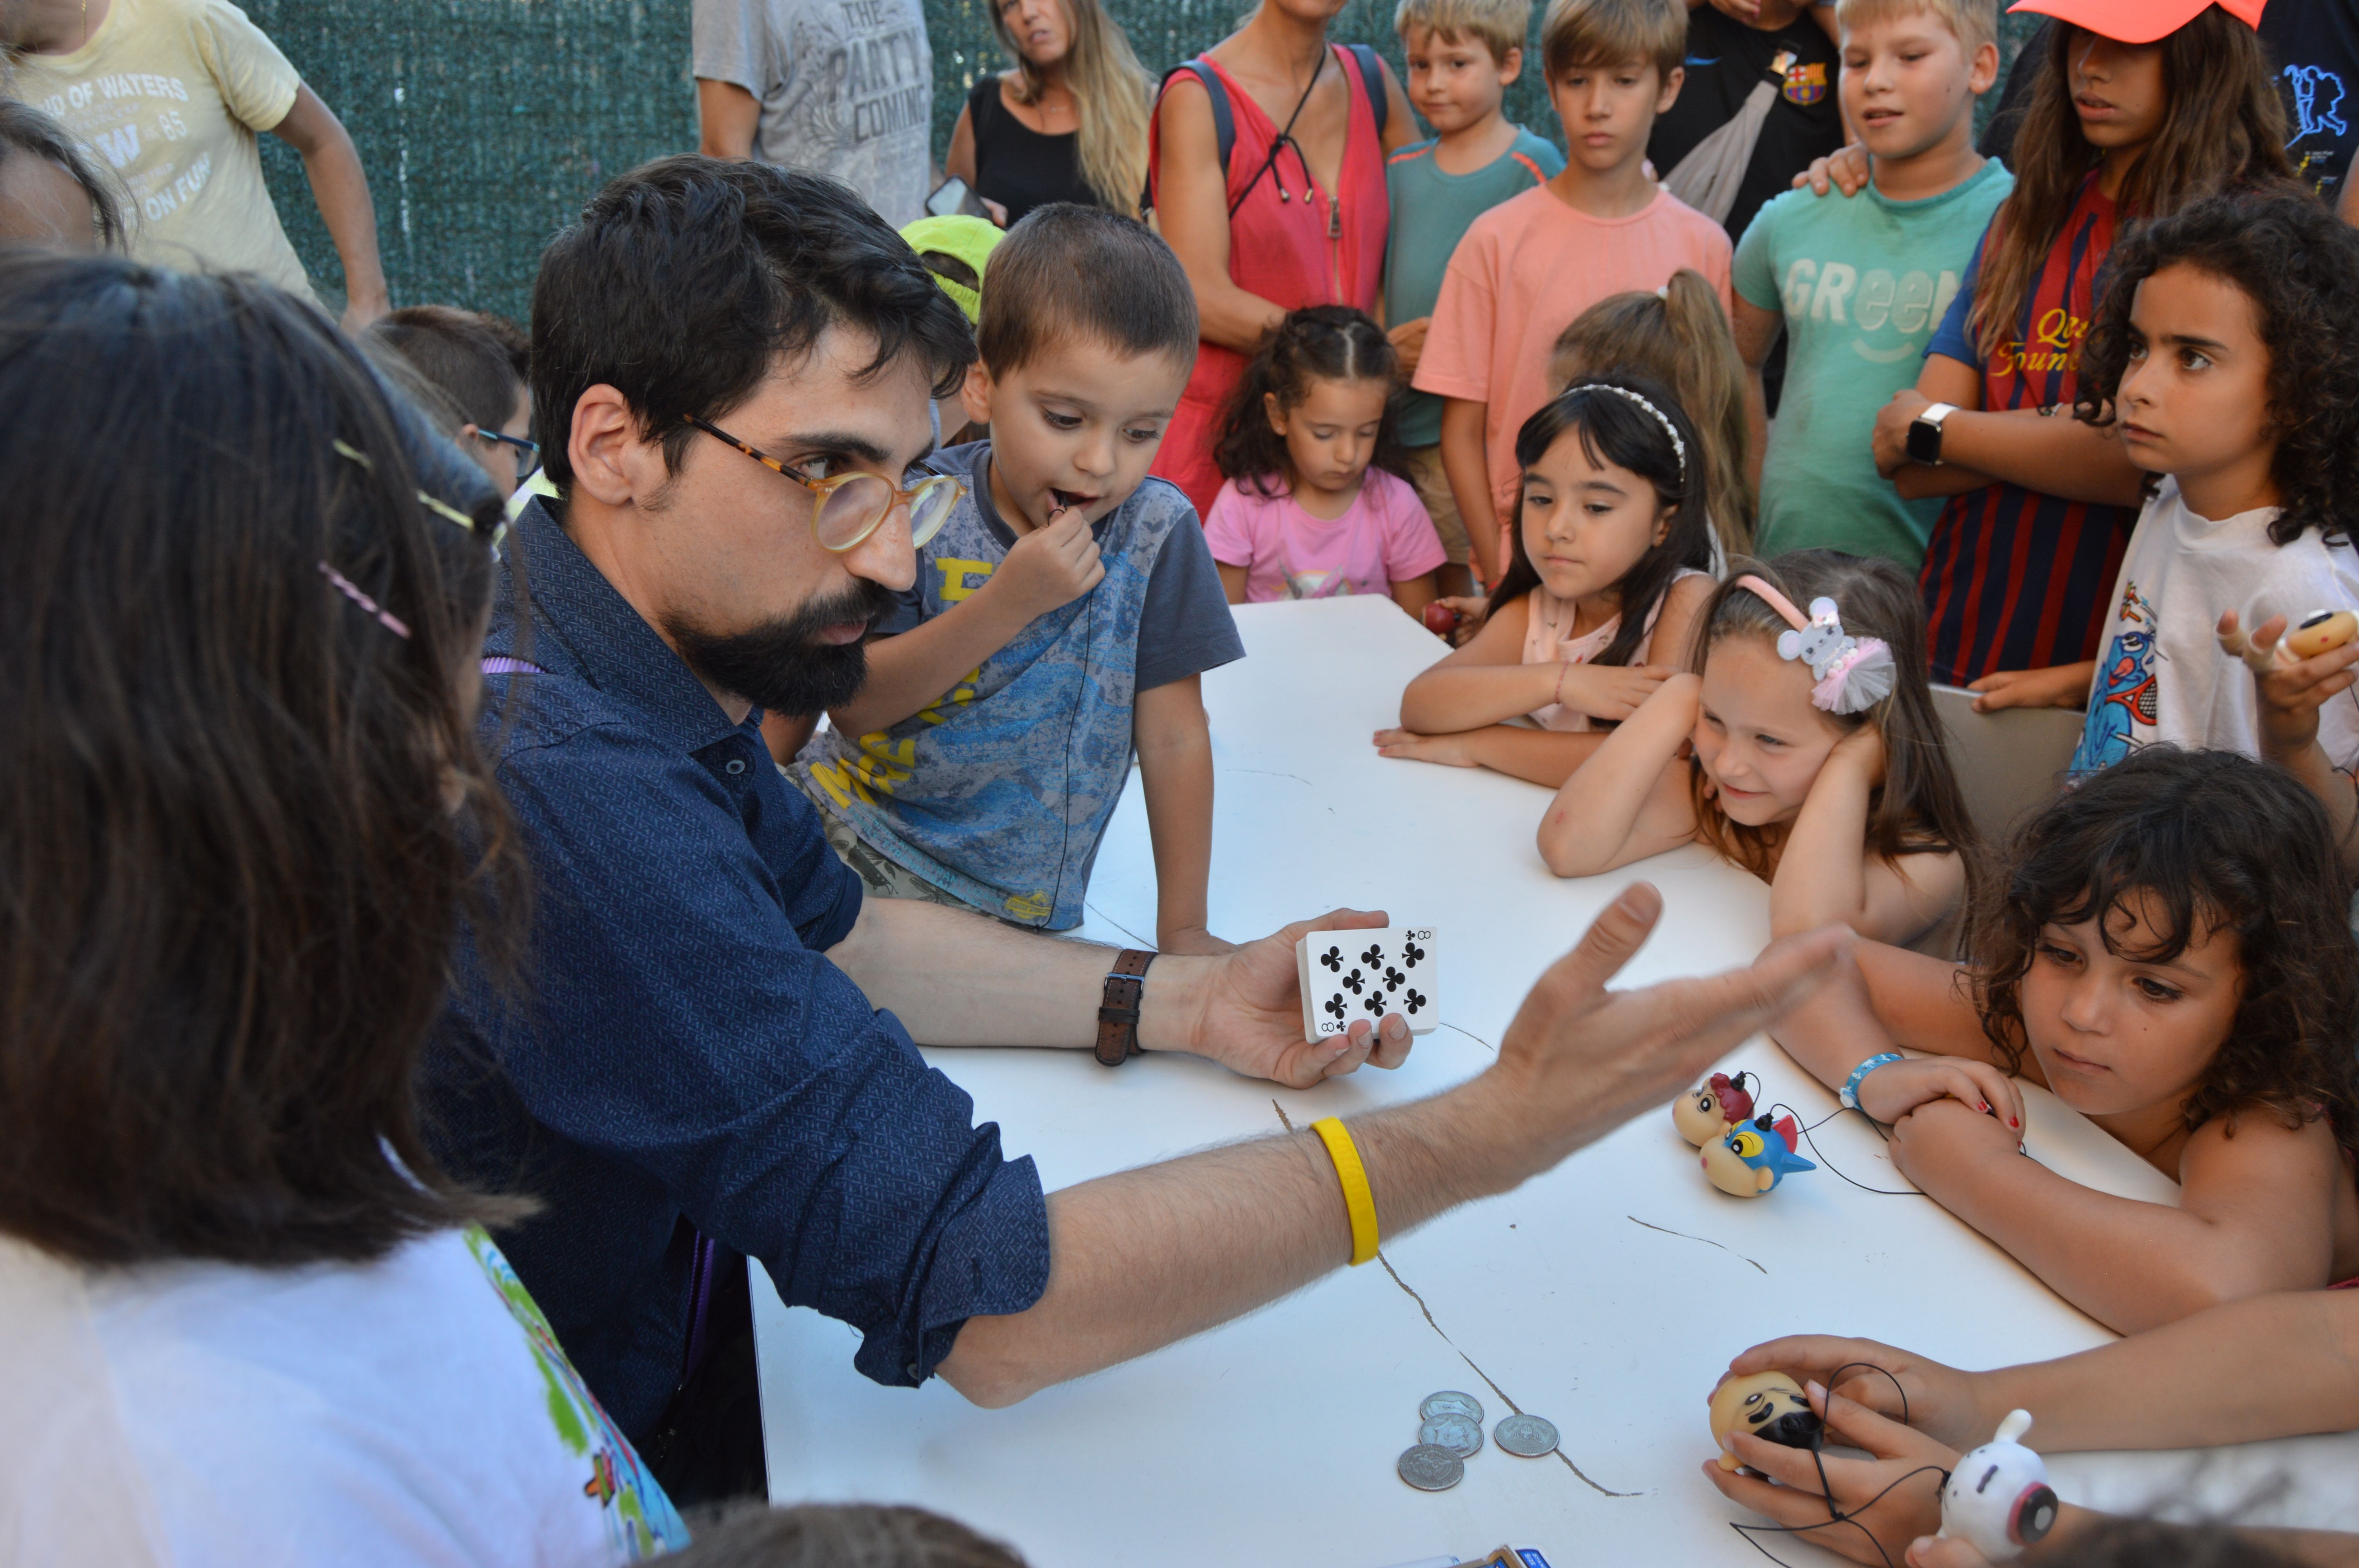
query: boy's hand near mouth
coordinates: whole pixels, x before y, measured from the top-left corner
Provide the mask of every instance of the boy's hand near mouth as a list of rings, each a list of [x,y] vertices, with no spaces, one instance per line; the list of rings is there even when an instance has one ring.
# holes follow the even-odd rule
[[[1093,532],[1082,508],[1061,504],[1050,512],[1045,525],[1023,533],[1009,551],[1004,563],[976,596],[1003,599],[1020,626],[1091,591],[1106,575]]]

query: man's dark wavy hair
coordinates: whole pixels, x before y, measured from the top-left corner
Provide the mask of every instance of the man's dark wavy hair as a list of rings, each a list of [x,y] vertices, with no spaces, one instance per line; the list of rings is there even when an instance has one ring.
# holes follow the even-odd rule
[[[2134,344],[2129,316],[2138,285],[2161,269],[2183,265],[2233,285],[2251,299],[2269,357],[2267,413],[2279,436],[2272,470],[2283,508],[2269,535],[2281,546],[2317,528],[2331,544],[2351,542],[2344,509],[2359,492],[2359,236],[2307,193],[2217,196],[2194,202],[2174,214],[2135,229],[2115,245],[2107,262],[2112,276],[2082,356],[2076,416],[2090,423],[2109,422]]]
[[[954,392],[976,352],[967,320],[908,244],[850,188],[821,175],[685,154],[652,161],[613,180],[547,248],[534,287],[531,318],[531,386],[546,473],[562,492],[571,483],[568,442],[574,408],[590,386],[610,384],[621,392],[647,436],[661,434],[668,469],[676,471],[691,433],[688,415],[718,420],[751,395],[777,360],[808,354],[829,327],[847,326],[874,340],[871,375],[913,352],[922,358],[938,398]]]
[[[2101,921],[2109,950],[2139,961],[2169,962],[2212,932],[2233,933],[2242,974],[2238,1004],[2229,1033],[2184,1109],[2190,1130],[2216,1117],[2265,1109],[2295,1127],[2324,1116],[2344,1146],[2359,1141],[2359,951],[2350,925],[2347,884],[2323,806],[2290,774],[2240,753],[2147,746],[2057,797],[2019,828],[2006,852],[1982,868],[1969,903],[1967,976],[1984,1029],[2002,1061],[2019,1071],[2027,1051],[2019,995],[2044,926]],[[2117,927],[2135,904],[2158,941],[2136,951],[2122,947]]]

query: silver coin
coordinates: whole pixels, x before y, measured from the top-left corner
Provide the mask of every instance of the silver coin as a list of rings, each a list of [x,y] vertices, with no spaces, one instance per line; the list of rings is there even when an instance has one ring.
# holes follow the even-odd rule
[[[1557,1448],[1560,1435],[1554,1424],[1544,1418],[1527,1414],[1514,1414],[1501,1419],[1492,1430],[1492,1440],[1501,1450],[1518,1456],[1530,1457],[1544,1456]]]
[[[1446,1448],[1421,1444],[1404,1451],[1397,1463],[1397,1471],[1402,1480],[1413,1487],[1429,1492],[1451,1489],[1463,1479],[1464,1465],[1462,1458]]]
[[[1454,1413],[1465,1416],[1479,1424],[1484,1419],[1484,1406],[1471,1395],[1457,1390],[1444,1390],[1429,1395],[1419,1407],[1420,1421],[1429,1421],[1440,1414]]]
[[[1482,1428],[1477,1421],[1453,1411],[1445,1411],[1423,1422],[1419,1429],[1419,1439],[1420,1444],[1437,1445],[1448,1449],[1462,1459],[1471,1457],[1480,1450],[1483,1443]]]

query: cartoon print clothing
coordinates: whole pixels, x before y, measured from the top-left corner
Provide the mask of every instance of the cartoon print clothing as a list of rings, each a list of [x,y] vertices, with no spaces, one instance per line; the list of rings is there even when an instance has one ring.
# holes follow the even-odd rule
[[[1940,323],[1991,215],[2013,187],[2013,177],[1995,161],[1947,190],[1922,200],[1896,202],[1871,184],[1854,198],[1790,190],[1764,205],[1736,249],[1732,284],[1756,308],[1782,312],[1788,353],[1785,398],[1772,429],[1762,473],[1758,548],[1765,557],[1811,546],[1885,557],[1914,571],[1943,505],[1939,498],[1907,501],[1876,470],[1867,435],[1892,393],[1915,384],[1925,347]]]
[[[2359,553],[2346,545],[2330,547],[2314,529],[2283,547],[2271,544],[2267,531],[2278,510],[2259,508],[2214,522],[2197,515],[2184,504],[2175,480],[2166,477],[2143,510],[2115,587],[2111,621],[2093,684],[2083,736],[2071,765],[2073,775],[2095,772],[2153,742],[2259,754],[2256,681],[2242,661],[2220,650],[2214,631],[2220,614],[2233,609],[2248,630],[2280,613],[2292,622],[2317,609],[2359,609]],[[2336,768],[2359,768],[2359,700],[2346,692],[2320,708],[2320,745]]]
[[[123,183],[130,254],[138,260],[185,270],[249,271],[307,300],[314,297],[301,265],[283,231],[264,180],[256,135],[282,123],[297,100],[302,79],[277,47],[228,0],[113,0],[86,45],[69,53],[20,56],[12,95],[53,116]]]
[[[686,1544],[687,1534],[665,1493],[584,1389],[497,1249],[479,1228],[429,1234],[372,1261],[266,1269],[190,1259],[94,1270],[0,1236],[0,1318],[10,1331],[0,1358],[0,1409],[11,1413],[0,1444],[0,1540],[25,1563],[102,1563],[129,1568],[278,1561],[292,1542],[353,1568],[571,1568],[631,1562]]]
[[[922,218],[929,186],[933,62],[919,0],[693,0],[692,74],[742,87],[760,102],[754,155],[766,163],[828,175],[852,187],[896,230]]]
[[[1919,580],[1927,613],[1931,679],[1963,686],[1995,672],[2042,668],[2095,658],[2107,611],[2107,599],[2136,514],[2128,508],[2068,501],[2003,481],[1950,498],[1929,540]],[[2115,235],[2115,203],[2102,193],[2093,170],[2071,207],[2007,338],[1986,361],[1969,328],[1987,234],[1927,352],[1959,361],[1981,373],[1985,411],[2055,407],[2067,418],[2076,395],[2080,346],[2093,315],[2097,281]]]
[[[1136,694],[1235,660],[1244,652],[1194,512],[1176,487],[1151,478],[1093,528],[1106,576],[1089,594],[1037,618],[930,707],[884,730],[853,738],[828,728],[812,738],[791,768],[797,785],[855,829],[863,842],[968,904],[1025,925],[1064,931],[1081,923],[1091,867],[1130,769]],[[940,614],[984,586],[1016,542],[991,497],[988,440],[940,452],[927,466],[958,475],[970,489],[936,536],[918,552],[918,580],[877,629],[894,635]]]
[[[1662,287],[1681,266],[1699,271],[1728,308],[1732,246],[1720,225],[1663,191],[1636,213],[1615,219],[1598,219],[1573,207],[1545,187],[1535,187],[1476,218],[1450,261],[1413,385],[1420,391],[1485,404],[1485,466],[1499,518],[1511,517],[1522,474],[1514,456],[1516,432],[1549,398],[1548,366],[1557,335],[1588,307],[1617,292]]]
[[[2287,155],[2299,179],[2332,207],[2340,200],[2359,124],[2359,102],[2351,95],[2359,86],[2359,0],[2299,0],[2299,4],[2281,2],[2265,8],[2257,29],[2276,73],[2287,120]]]
[[[1620,615],[1614,616],[1588,633],[1573,634],[1577,606],[1538,587],[1527,597],[1527,629],[1522,662],[1527,665],[1552,662],[1578,665],[1589,663],[1608,648],[1620,629]],[[1595,727],[1589,715],[1551,703],[1533,711],[1529,717],[1545,730],[1571,732],[1584,731]],[[1669,591],[1649,611],[1646,629],[1627,663],[1630,667],[1650,663],[1651,637]],[[1681,568],[1669,587],[1688,578],[1710,575],[1692,568]]]
[[[1334,520],[1318,518],[1303,509],[1275,478],[1278,494],[1265,495],[1233,480],[1223,483],[1203,524],[1206,542],[1216,563],[1246,568],[1248,603],[1387,593],[1393,582],[1415,579],[1437,569],[1448,557],[1433,524],[1410,482],[1381,469],[1369,469],[1352,504]]]

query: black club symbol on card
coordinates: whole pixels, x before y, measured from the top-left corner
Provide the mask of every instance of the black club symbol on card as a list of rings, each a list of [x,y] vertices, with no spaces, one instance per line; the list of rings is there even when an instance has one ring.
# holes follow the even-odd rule
[[[1343,962],[1340,947],[1332,946],[1319,957],[1319,962],[1329,968],[1332,972],[1341,970]]]
[[[1342,979],[1341,985],[1356,995],[1362,990],[1365,981],[1360,971],[1355,968]]]
[[[1343,1019],[1346,1011],[1346,1006],[1341,995],[1330,997],[1323,1006],[1323,1010],[1339,1022]]]
[[[1382,948],[1378,946],[1372,946],[1359,957],[1362,963],[1373,968],[1378,965],[1382,958]]]
[[[1387,967],[1385,972],[1384,982],[1387,990],[1397,990],[1406,981],[1406,976],[1397,968]]]
[[[1426,956],[1426,951],[1416,945],[1413,940],[1405,944],[1403,950],[1403,960],[1412,966],[1422,962]]]
[[[1386,999],[1381,993],[1373,991],[1364,1000],[1363,1005],[1371,1017],[1382,1017],[1386,1004]]]
[[[1430,1000],[1412,988],[1406,991],[1401,999],[1406,1011],[1414,1015],[1430,1004]]]

